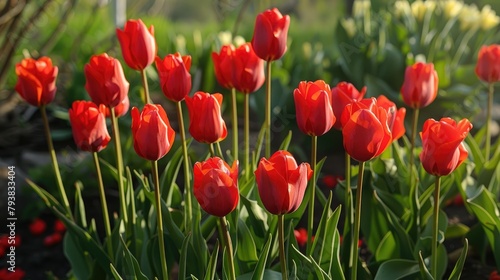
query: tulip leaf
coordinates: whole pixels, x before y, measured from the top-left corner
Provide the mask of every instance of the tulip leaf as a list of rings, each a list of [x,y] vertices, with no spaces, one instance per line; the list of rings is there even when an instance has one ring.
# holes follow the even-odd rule
[[[468,248],[468,240],[466,237],[464,240],[464,246],[462,249],[460,256],[455,265],[448,279],[451,280],[459,280],[462,272],[465,261],[467,256]]]
[[[248,279],[257,280],[264,279],[266,263],[267,263],[269,252],[271,245],[273,239],[271,234],[269,234],[266,242],[263,248],[259,257],[255,268],[253,272],[247,276],[249,278],[241,278],[244,279]]]
[[[451,238],[459,238],[463,237],[469,232],[470,228],[467,226],[461,223],[457,223],[455,224],[451,224],[447,227],[446,231],[445,236],[446,239]]]
[[[219,240],[216,240],[216,243],[214,244],[213,251],[210,257],[206,273],[205,274],[204,280],[211,280],[215,279],[216,272],[217,268],[217,261],[219,250]]]
[[[255,145],[256,149],[253,153],[252,151],[252,157],[253,161],[252,162],[252,170],[256,170],[258,164],[260,160],[262,147],[266,130],[265,128],[266,128],[265,124],[263,124],[257,138],[256,147]]]
[[[119,274],[115,267],[114,267],[112,263],[110,263],[110,269],[113,276],[115,280],[123,280],[123,279]]]
[[[180,249],[179,268],[179,279],[186,279],[187,263],[188,248],[190,241],[191,237],[191,233],[188,233],[182,243],[181,250]]]
[[[282,142],[280,146],[279,150],[288,150],[292,137],[292,131],[290,130],[287,135]]]
[[[253,263],[258,261],[257,250],[251,232],[247,226],[243,221],[244,220],[239,219],[238,221],[237,242],[238,246],[236,252],[236,256],[237,254],[239,260],[243,262],[247,262]]]
[[[475,139],[469,133],[465,139],[466,144],[467,143],[468,147],[471,152],[474,164],[475,164],[476,173],[479,173],[482,169],[484,165],[484,155],[479,146],[479,145]]]
[[[180,205],[180,202],[176,203],[173,202],[174,195],[174,191],[180,191],[176,187],[176,183],[179,171],[182,164],[183,149],[177,149],[171,158],[168,162],[164,170],[160,179],[160,183],[162,196],[166,203],[172,207]],[[188,148],[192,142],[192,138],[191,138],[185,142]],[[170,182],[167,185],[166,182]]]
[[[394,280],[401,279],[418,274],[420,271],[419,263],[417,261],[404,259],[394,259],[383,262],[379,268],[375,276],[374,280],[383,280],[390,279]]]
[[[137,260],[131,253],[127,247],[124,240],[123,239],[121,235],[119,238],[120,239],[123,250],[122,251],[124,263],[123,265],[124,275],[130,276],[134,275],[134,279],[141,280],[146,280],[148,279],[142,272],[139,264]]]
[[[71,265],[73,273],[77,279],[89,279],[92,269],[92,265],[90,259],[86,255],[84,248],[83,249],[78,241],[77,237],[71,234],[65,234],[63,241],[64,247],[63,245],[65,255]]]
[[[397,245],[392,232],[388,231],[381,241],[375,252],[375,258],[378,262],[397,258],[398,257],[397,250]]]
[[[422,279],[427,280],[434,280],[433,276],[431,274],[428,269],[422,256],[422,251],[419,251],[418,254],[418,260],[420,271],[420,273],[422,277]]]
[[[75,204],[74,217],[75,221],[79,222],[79,224],[77,224],[83,228],[87,228],[87,221],[85,207],[84,200],[83,202],[81,191],[83,187],[82,183],[79,181],[75,183]]]

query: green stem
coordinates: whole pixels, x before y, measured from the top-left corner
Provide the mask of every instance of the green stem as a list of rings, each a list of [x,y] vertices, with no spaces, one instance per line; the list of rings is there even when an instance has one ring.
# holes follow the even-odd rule
[[[238,160],[238,128],[237,107],[237,102],[236,89],[233,87],[231,91],[232,97],[232,115],[233,137],[232,141],[233,147],[233,154],[234,160]]]
[[[413,120],[410,140],[411,144],[410,150],[409,175],[410,189],[412,189],[413,183],[413,179],[414,171],[413,173],[414,162],[414,158],[415,140],[417,132],[418,120],[419,112],[419,108],[414,108],[413,116]],[[412,196],[409,197],[413,198]]]
[[[438,237],[439,224],[440,194],[440,176],[436,176],[434,195],[433,219],[433,232],[432,241],[431,264],[431,271],[433,279],[437,279],[437,270],[438,264],[437,259]]]
[[[213,143],[210,143],[209,145],[209,149],[210,155],[211,157],[215,157],[215,152],[214,148]]]
[[[309,183],[310,192],[311,194],[309,204],[308,218],[307,239],[307,246],[306,253],[311,254],[310,249],[311,251],[312,245],[312,237],[314,222],[314,218],[315,196],[315,189],[316,181],[315,179],[317,175],[316,165],[317,157],[317,136],[312,135],[311,163],[313,172],[312,178]]]
[[[486,116],[485,139],[485,162],[488,162],[490,158],[491,135],[490,124],[492,116],[492,107],[493,101],[494,87],[494,83],[489,83],[488,88],[488,99]]]
[[[188,151],[186,141],[185,129],[184,124],[182,109],[181,102],[176,102],[177,108],[178,117],[180,134],[181,134],[181,139],[183,151],[184,165],[184,181],[186,201],[185,210],[185,224],[186,234],[190,231],[191,227],[192,215],[192,194],[190,182],[190,175],[189,162]]]
[[[266,88],[265,111],[265,123],[266,127],[265,140],[265,158],[269,158],[271,154],[271,65],[272,61],[267,61],[266,68]]]
[[[152,169],[152,174],[154,182],[155,194],[155,205],[157,213],[157,218],[158,236],[160,256],[160,264],[161,266],[163,279],[169,279],[168,275],[168,271],[166,258],[164,238],[163,230],[162,209],[161,205],[160,182],[159,184],[158,166],[157,161],[151,161]]]
[[[250,132],[249,109],[250,111],[249,104],[249,94],[244,94],[244,132],[245,146],[244,163],[245,177],[247,180],[250,176]]]
[[[225,161],[225,158],[220,145],[220,141],[218,142],[216,142],[217,152],[218,152],[220,157],[221,157],[221,159]]]
[[[353,262],[352,264],[351,279],[357,279],[357,274],[358,254],[359,256],[358,247],[359,235],[360,227],[361,213],[362,191],[363,181],[363,177],[365,162],[360,162],[358,168],[359,168],[358,175],[358,182],[356,192],[356,202],[355,207],[354,220],[353,239],[351,245],[351,254]]]
[[[467,31],[462,39],[456,52],[450,64],[452,70],[456,69],[461,58],[467,49],[469,40],[471,39],[473,35],[477,33],[477,28],[474,28]]]
[[[142,82],[144,90],[144,92],[143,101],[147,104],[152,103],[149,93],[147,78],[145,69],[144,69],[140,71],[141,73]]]
[[[126,225],[128,222],[128,216],[126,200],[124,184],[122,174],[123,176],[123,169],[124,171],[123,162],[121,144],[118,123],[118,119],[116,116],[114,107],[108,107],[111,113],[111,117],[114,143],[115,143],[115,150],[117,162],[118,183],[120,206],[121,210],[123,219]]]
[[[107,248],[110,257],[112,263],[114,259],[113,248],[112,250],[111,228],[110,223],[107,203],[106,199],[104,186],[102,178],[102,175],[100,167],[99,160],[97,152],[92,153],[96,170],[98,180],[100,200],[101,200],[103,219],[105,229]]]
[[[284,238],[285,240],[284,233],[284,216],[285,215],[282,214],[278,215],[278,230],[279,246],[280,262],[282,274],[282,279],[284,280],[288,280],[287,264],[286,262],[285,247]]]
[[[73,216],[65,190],[62,180],[55,151],[53,144],[50,130],[49,123],[46,111],[46,105],[42,105],[40,108],[44,126],[44,130],[49,152],[50,153],[53,169],[55,175],[60,196],[61,196],[62,202],[66,212],[66,215],[73,220]]]
[[[352,240],[352,226],[354,219],[353,215],[354,211],[352,202],[351,198],[352,194],[351,183],[351,158],[349,154],[345,151],[345,176],[346,184],[345,197],[346,213],[344,225],[344,238],[348,238],[347,234],[349,234],[349,240]],[[352,254],[349,253],[349,264],[348,262],[349,267],[352,267]],[[349,249],[342,249],[346,252],[350,251],[350,247]],[[346,244],[345,242],[342,244]]]
[[[229,266],[230,264],[230,269],[229,274],[230,272],[229,279],[231,280],[235,280],[236,278],[235,268],[234,266],[233,251],[232,244],[230,235],[226,225],[227,221],[225,217],[220,217],[220,225],[225,244],[224,244],[226,251],[226,255],[228,256]]]

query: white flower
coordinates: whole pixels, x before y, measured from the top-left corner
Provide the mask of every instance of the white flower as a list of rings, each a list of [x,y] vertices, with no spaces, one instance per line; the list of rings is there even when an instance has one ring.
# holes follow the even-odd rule
[[[399,18],[401,18],[403,16],[409,16],[407,15],[411,14],[411,8],[409,2],[406,0],[397,0],[394,5],[395,11],[395,15]]]
[[[445,17],[448,19],[458,16],[463,8],[464,8],[464,3],[460,1],[454,0],[448,0],[440,2],[441,6],[441,7],[444,12]]]
[[[491,9],[490,5],[485,5],[481,11],[480,13],[481,27],[484,30],[488,30],[494,27],[499,24],[500,20],[500,18],[496,15],[495,11]]]

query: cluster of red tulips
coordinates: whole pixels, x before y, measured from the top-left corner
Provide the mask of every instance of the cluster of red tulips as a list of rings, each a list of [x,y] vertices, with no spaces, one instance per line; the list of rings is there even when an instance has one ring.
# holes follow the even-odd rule
[[[223,94],[197,91],[191,96],[192,85],[190,72],[191,58],[177,53],[159,57],[152,26],[148,28],[141,20],[130,20],[117,33],[125,63],[131,68],[140,72],[143,80],[143,108],[135,107],[131,108],[133,146],[137,155],[151,162],[157,200],[162,199],[159,192],[157,162],[169,152],[176,138],[176,133],[170,123],[168,115],[161,105],[153,103],[149,93],[145,69],[154,63],[159,75],[160,87],[165,97],[176,104],[184,158],[185,192],[186,208],[190,211],[192,194],[207,213],[221,218],[223,230],[227,222],[223,218],[234,210],[239,203],[238,179],[241,174],[247,178],[254,174],[262,205],[272,214],[282,216],[295,211],[302,204],[309,182],[316,170],[316,138],[334,128],[342,131],[343,145],[347,154],[360,163],[353,237],[353,244],[358,244],[361,188],[364,163],[379,156],[394,142],[405,134],[405,108],[399,108],[384,95],[365,99],[366,87],[359,91],[349,82],[341,82],[332,88],[323,80],[301,82],[293,92],[296,109],[296,118],[299,129],[313,138],[313,151],[311,163],[298,163],[289,151],[281,150],[270,153],[270,132],[266,129],[266,150],[255,171],[250,169],[248,140],[246,135],[243,169],[239,164],[237,137],[236,110],[233,106],[233,138],[232,165],[225,162],[223,152],[216,156],[214,145],[227,138],[228,132],[221,110]],[[290,18],[281,14],[276,8],[257,15],[252,41],[239,46],[226,45],[212,55],[217,80],[222,87],[232,90],[234,103],[234,91],[245,94],[245,117],[249,115],[248,96],[267,82],[266,97],[266,119],[263,127],[269,129],[271,121],[270,86],[271,61],[280,59],[286,52]],[[107,127],[106,118],[111,118],[118,159],[121,152],[117,121],[118,117],[126,116],[130,104],[128,96],[129,86],[119,60],[104,54],[92,56],[84,70],[86,81],[85,87],[92,101],[75,101],[68,112],[76,145],[82,150],[95,154],[104,149],[111,140]],[[426,120],[420,133],[422,144],[420,161],[427,172],[437,177],[450,175],[468,156],[463,141],[473,126],[467,119],[456,121],[450,118]],[[47,56],[37,59],[27,58],[16,65],[17,82],[16,91],[29,103],[42,109],[54,99],[58,69]],[[402,100],[414,112],[411,138],[414,149],[418,111],[435,101],[438,91],[438,77],[432,63],[417,62],[406,69],[404,82],[401,89]],[[499,48],[493,46],[481,50],[476,71],[481,79],[489,83],[500,80]],[[189,114],[189,133],[197,142],[209,144],[211,158],[190,165],[186,144],[181,102],[185,100]],[[123,220],[127,220],[122,180],[118,180]],[[161,218],[161,208],[158,202],[158,229],[162,248],[163,232]],[[298,236],[303,244],[312,242],[311,232],[305,239],[302,231]],[[107,238],[111,237],[107,208],[104,217],[107,224]],[[117,159],[117,173],[123,174],[123,164]],[[315,180],[311,180],[312,198],[308,203],[313,205]],[[192,191],[189,183],[191,166],[194,177]],[[164,259],[163,278],[168,279],[166,263]],[[59,189],[64,203],[68,207],[63,188]],[[287,275],[285,262],[281,261],[283,276]],[[356,279],[356,261],[350,275]],[[225,244],[231,255],[231,241]],[[350,252],[357,258],[357,246]],[[102,191],[103,209],[106,200]],[[244,131],[248,134],[248,122]],[[413,154],[409,163],[413,165]]]

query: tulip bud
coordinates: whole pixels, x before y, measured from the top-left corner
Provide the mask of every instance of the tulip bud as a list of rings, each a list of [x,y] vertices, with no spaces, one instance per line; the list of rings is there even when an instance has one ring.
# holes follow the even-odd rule
[[[223,140],[227,135],[227,131],[225,123],[221,115],[221,108],[223,96],[219,93],[213,94],[197,91],[192,98],[188,96],[186,98],[190,119],[189,131],[193,137],[195,139],[199,142],[206,143],[214,143]]]
[[[93,102],[98,105],[102,104],[108,107],[117,107],[127,96],[129,88],[129,84],[125,77],[121,64],[117,59],[110,57],[105,53],[100,55],[95,55],[91,57],[90,62],[85,65],[84,72],[86,79],[85,89],[86,89]]]
[[[89,101],[74,101],[69,111],[70,122],[72,127],[73,137],[77,147],[84,151],[94,152],[98,152],[105,148],[110,141],[110,137],[108,133],[105,120],[105,116],[102,114],[97,105]]]
[[[332,100],[330,86],[322,80],[320,80],[313,82],[308,82],[302,81],[293,93],[295,103],[297,124],[302,132],[309,135],[319,136],[324,134],[330,130],[335,122],[336,118],[333,112],[331,101]]]
[[[233,60],[233,66],[232,75],[234,87],[239,91],[246,94],[255,92],[262,86],[265,80],[264,65],[264,61],[256,55],[250,43],[245,43],[237,48],[234,53]]]
[[[51,59],[47,57],[42,57],[37,60],[30,58],[23,59],[20,63],[16,64],[15,70],[18,80],[15,89],[25,101],[34,106],[40,107],[38,106],[49,104],[54,99],[57,88],[56,87],[56,79],[58,72],[58,68],[52,65]]]
[[[157,57],[155,62],[158,72],[162,91],[167,98],[175,102],[182,101],[189,93],[191,89],[191,76],[189,72],[191,65],[191,56],[182,56],[178,53],[167,55],[163,60],[159,57]]]
[[[363,99],[366,92],[366,87],[364,87],[359,91],[350,83],[344,82],[340,82],[331,90],[332,102],[331,101],[333,111],[335,116],[336,116],[336,120],[334,124],[334,128],[340,130],[342,127],[340,120],[343,111],[347,105],[354,102],[354,101]]]
[[[203,162],[197,162],[194,166],[193,170],[194,174],[194,184],[193,191],[195,196],[203,210],[212,215],[220,217],[224,217],[235,209],[239,201],[238,180],[238,162],[234,160],[232,168],[219,157],[213,157]]]
[[[126,22],[124,26],[124,30],[116,29],[117,36],[120,43],[123,57],[129,67],[135,70],[142,70],[154,62],[157,52],[157,48],[154,36],[154,27],[152,26],[148,29],[142,21],[141,19],[135,20],[131,19]]]
[[[422,132],[420,134],[422,141],[422,151],[420,155],[420,159],[425,170],[430,174],[437,176],[444,176],[449,174],[455,170],[467,157],[468,153],[464,146],[463,141],[473,126],[466,118],[457,123],[450,118],[443,118],[439,121],[429,119],[425,121]]]
[[[225,45],[221,47],[220,53],[212,52],[212,58],[214,65],[214,69],[216,78],[219,84],[223,87],[229,89],[233,89],[233,81],[232,77],[233,73],[233,67],[234,47],[231,43],[231,45]]]
[[[402,98],[405,103],[412,108],[422,108],[427,106],[434,101],[437,96],[438,88],[438,77],[437,73],[434,69],[434,65],[431,63],[426,64],[418,61],[417,63],[406,68],[404,82],[401,89]]]
[[[308,181],[312,175],[312,171],[308,163],[302,163],[298,166],[292,155],[288,151],[279,150],[272,155],[269,159],[263,158],[260,161],[255,174],[260,197],[266,209],[271,213],[277,215],[291,213],[298,209],[302,202]]]
[[[255,24],[254,32],[252,40],[252,45],[255,52],[260,58],[267,61],[279,60],[287,50],[287,36],[290,23],[290,17],[287,15],[283,16],[277,8],[274,8],[259,14],[256,19]]]
[[[500,81],[500,45],[490,45],[488,46],[482,46],[479,51],[478,58],[475,70],[475,72],[479,79],[485,82],[492,83]]]
[[[343,144],[346,151],[351,157],[358,161],[367,161],[380,155],[392,142],[392,135],[388,125],[387,112],[384,108],[377,106],[375,98],[371,99],[365,99],[361,101],[353,103],[347,105],[341,117],[343,140]]]
[[[145,159],[153,161],[162,158],[172,147],[175,137],[175,132],[170,125],[169,120],[164,110],[161,105],[151,104],[146,104],[141,113],[138,108],[134,107],[131,112],[132,118],[132,133],[134,141],[134,148],[137,154]]]

